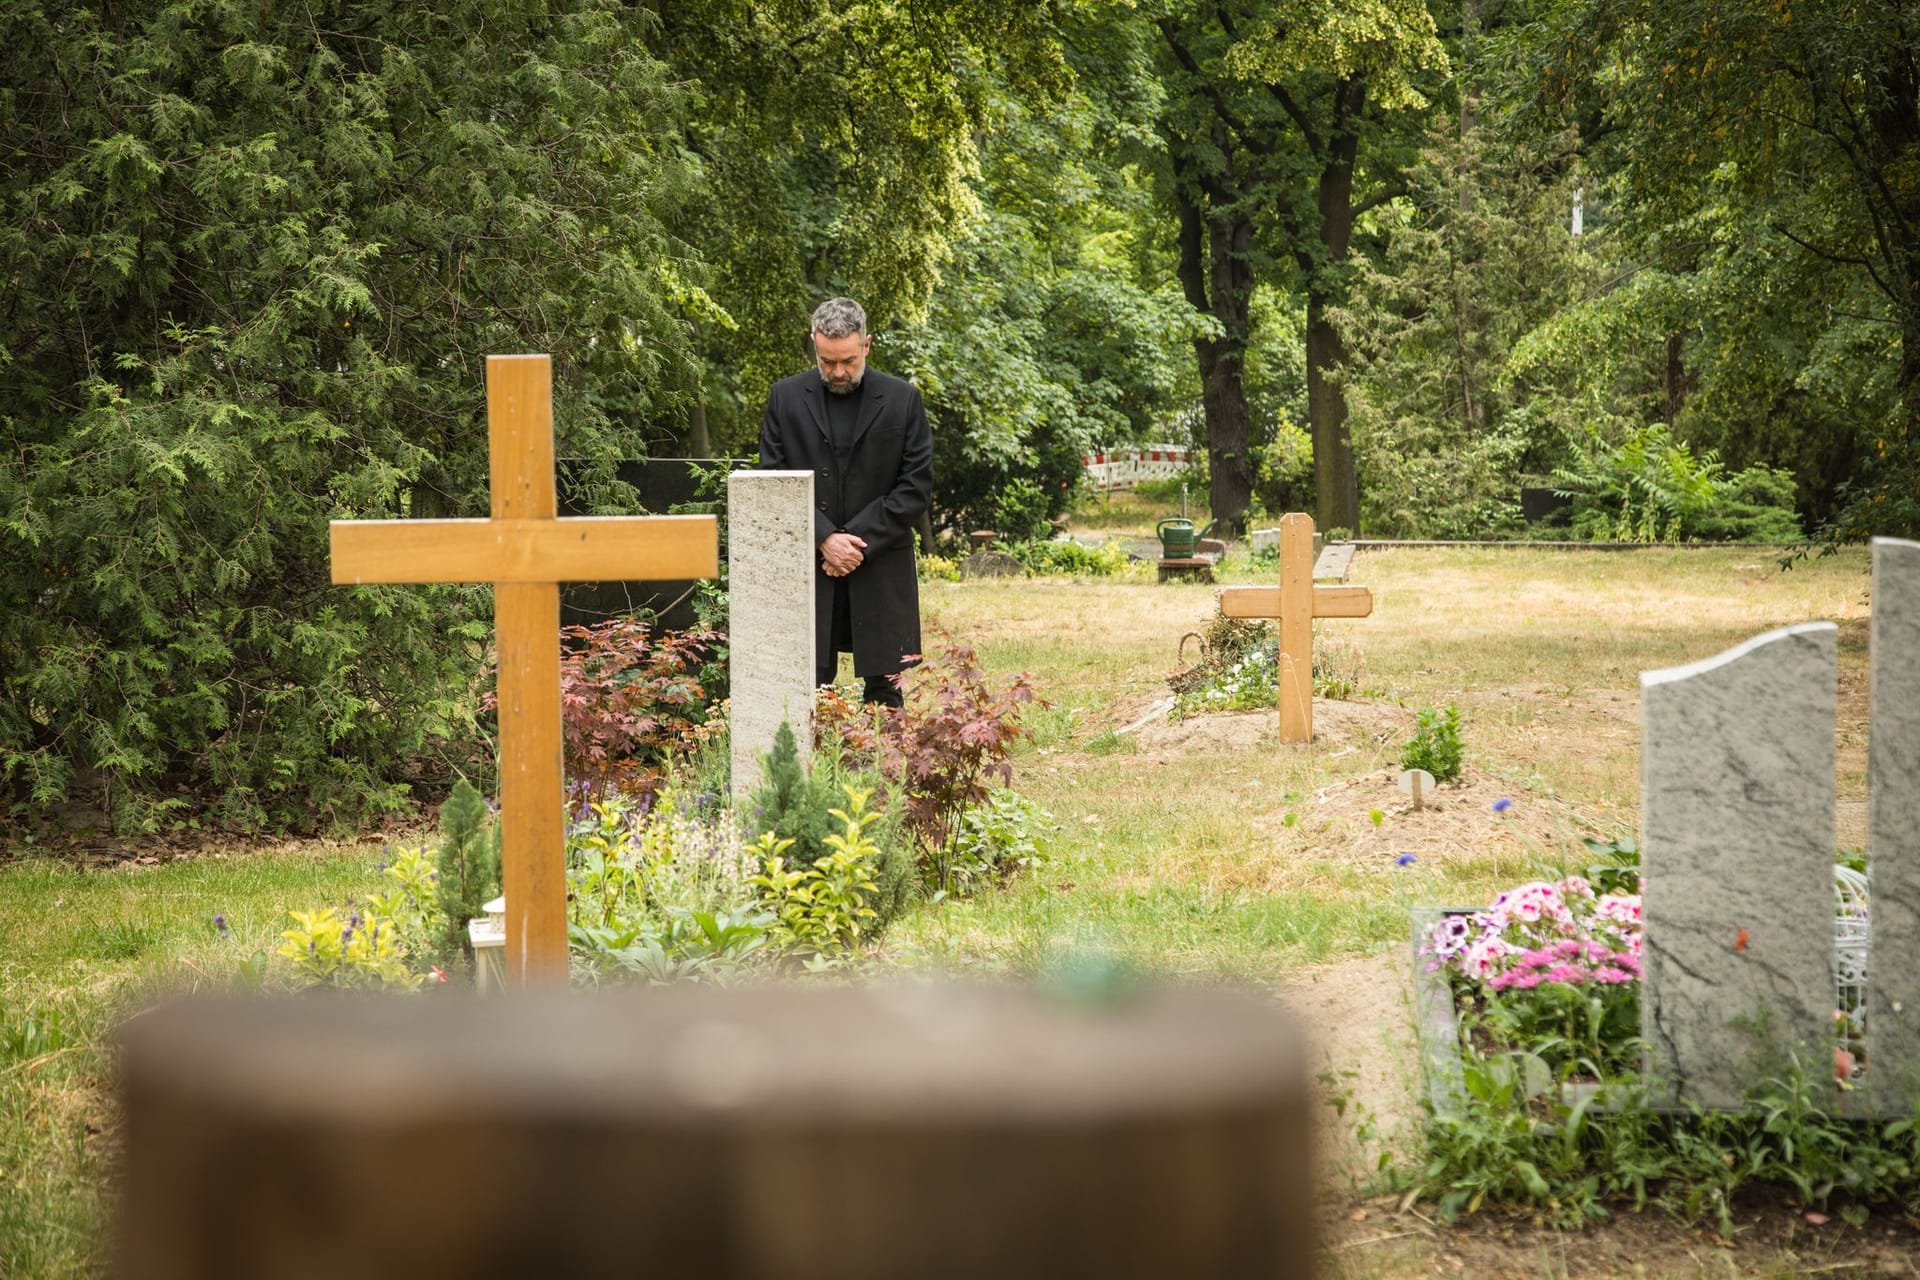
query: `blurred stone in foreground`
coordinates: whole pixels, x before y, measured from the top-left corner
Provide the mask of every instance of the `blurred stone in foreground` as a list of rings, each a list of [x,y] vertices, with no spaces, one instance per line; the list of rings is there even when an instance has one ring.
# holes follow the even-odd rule
[[[1268,999],[1220,990],[1160,991],[1097,1007],[999,987],[767,987],[532,995],[488,1003],[427,997],[181,1003],[135,1018],[123,1031],[127,1156],[115,1272],[128,1280],[180,1277],[683,1275],[768,1278],[1306,1276],[1313,1266],[1308,1089],[1303,1043]]]

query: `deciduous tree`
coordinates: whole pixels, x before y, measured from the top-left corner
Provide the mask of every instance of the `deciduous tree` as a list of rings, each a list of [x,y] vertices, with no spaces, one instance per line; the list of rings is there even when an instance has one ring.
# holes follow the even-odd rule
[[[1230,529],[1242,525],[1252,484],[1252,431],[1243,380],[1254,285],[1279,273],[1305,297],[1309,426],[1313,437],[1317,518],[1324,527],[1359,528],[1358,488],[1339,375],[1346,354],[1330,312],[1345,296],[1357,220],[1401,192],[1427,95],[1448,63],[1433,20],[1419,0],[1373,0],[1356,6],[1311,0],[1164,0],[1152,8],[1166,93],[1167,195],[1179,228],[1180,276],[1191,304],[1214,321],[1212,332],[1195,340],[1208,426],[1213,512]]]

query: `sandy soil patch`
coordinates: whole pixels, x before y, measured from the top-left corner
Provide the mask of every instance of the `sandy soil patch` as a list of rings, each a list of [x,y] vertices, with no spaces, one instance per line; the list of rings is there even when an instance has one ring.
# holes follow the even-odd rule
[[[1135,732],[1139,751],[1148,756],[1200,752],[1237,752],[1259,748],[1284,749],[1278,738],[1278,710],[1202,714],[1184,719],[1152,721]],[[1287,750],[1324,750],[1403,739],[1413,734],[1417,713],[1397,704],[1372,701],[1337,701],[1321,699],[1314,704],[1314,743],[1286,745]],[[1139,708],[1143,713],[1151,698]]]
[[[1341,962],[1301,972],[1285,981],[1276,993],[1307,1035],[1314,1072],[1331,1075],[1322,1086],[1347,1097],[1347,1116],[1336,1123],[1320,1123],[1324,1153],[1335,1162],[1334,1167],[1359,1171],[1352,1161],[1365,1155],[1354,1142],[1357,1125],[1363,1119],[1384,1136],[1399,1135],[1420,1118],[1416,1100],[1421,1087],[1411,1008],[1411,973],[1405,949],[1397,948],[1377,956]],[[1317,1120],[1332,1120],[1324,1111]]]

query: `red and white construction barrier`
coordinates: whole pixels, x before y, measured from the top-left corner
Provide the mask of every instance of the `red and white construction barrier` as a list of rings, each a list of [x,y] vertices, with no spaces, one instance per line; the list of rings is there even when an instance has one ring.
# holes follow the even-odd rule
[[[1089,487],[1097,491],[1129,489],[1144,481],[1174,477],[1188,467],[1190,450],[1169,444],[1152,444],[1137,449],[1082,456]]]

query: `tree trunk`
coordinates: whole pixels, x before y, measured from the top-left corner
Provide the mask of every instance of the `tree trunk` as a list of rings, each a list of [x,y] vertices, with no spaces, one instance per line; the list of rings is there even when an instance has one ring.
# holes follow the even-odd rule
[[[689,457],[703,459],[708,459],[712,457],[707,411],[704,404],[700,403],[693,406],[690,412],[687,448]]]
[[[1663,387],[1665,394],[1665,407],[1664,420],[1670,428],[1677,420],[1692,389],[1684,365],[1684,335],[1676,333],[1668,336],[1665,345],[1665,365],[1663,377]]]
[[[1253,284],[1251,220],[1247,216],[1215,212],[1205,217],[1195,201],[1183,194],[1178,198],[1180,217],[1180,275],[1189,303],[1219,322],[1220,336],[1200,336],[1193,340],[1200,377],[1209,462],[1209,506],[1220,536],[1242,535],[1252,494],[1251,419],[1243,378]]]
[[[1344,529],[1354,536],[1360,534],[1357,474],[1347,422],[1347,408],[1342,391],[1332,380],[1346,360],[1346,350],[1327,315],[1329,299],[1316,289],[1308,295],[1306,335],[1308,412],[1312,438],[1316,501],[1315,519],[1320,530]]]
[[[1896,389],[1900,406],[1897,418],[1903,437],[1886,443],[1889,449],[1896,446],[1910,453],[1920,448],[1920,304],[1903,317],[1900,358],[1896,374]],[[1920,302],[1920,278],[1916,278],[1908,285],[1918,304]]]
[[[1244,388],[1245,352],[1249,334],[1253,274],[1249,257],[1253,233],[1250,218],[1217,215],[1209,221],[1212,261],[1214,315],[1221,325],[1221,336],[1208,341],[1213,349],[1210,370],[1204,366],[1203,404],[1208,422],[1210,506],[1219,536],[1239,536],[1245,532],[1246,515],[1252,496],[1251,415]]]
[[[1309,424],[1313,446],[1317,523],[1322,530],[1339,528],[1356,537],[1360,532],[1357,474],[1347,421],[1347,405],[1336,378],[1348,355],[1327,313],[1337,300],[1341,270],[1347,258],[1354,217],[1352,199],[1355,158],[1359,147],[1356,126],[1365,98],[1364,80],[1357,76],[1343,82],[1336,91],[1335,125],[1327,141],[1317,193],[1322,254],[1316,262],[1310,255],[1300,263],[1308,281],[1306,344]]]

